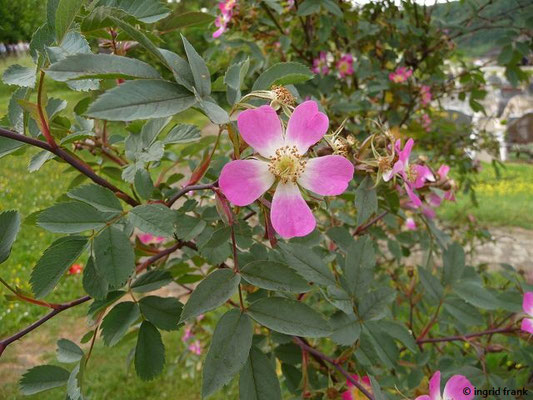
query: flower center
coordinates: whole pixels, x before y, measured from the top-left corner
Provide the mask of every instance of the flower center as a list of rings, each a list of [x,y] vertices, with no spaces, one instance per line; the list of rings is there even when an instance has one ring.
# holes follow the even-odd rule
[[[407,177],[410,182],[415,182],[418,176],[418,172],[414,165],[410,165],[407,171]]]
[[[276,150],[276,155],[270,158],[269,171],[278,178],[279,178],[282,183],[295,182],[305,170],[306,160],[304,160],[298,152],[296,146],[285,146]]]

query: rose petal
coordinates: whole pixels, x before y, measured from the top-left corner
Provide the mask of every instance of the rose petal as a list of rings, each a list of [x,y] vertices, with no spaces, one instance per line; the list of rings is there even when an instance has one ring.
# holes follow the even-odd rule
[[[439,174],[440,179],[445,179],[447,176],[450,170],[450,168],[448,165],[444,164],[442,164],[439,168],[437,172],[438,176]]]
[[[431,400],[440,400],[440,393],[441,395],[440,388],[441,375],[440,371],[436,371],[432,377],[429,382],[429,396]]]
[[[220,188],[228,200],[232,203],[239,206],[244,206],[252,203],[271,187],[274,182],[274,176],[269,172],[267,163],[259,160],[235,160],[225,165],[222,170],[219,179],[219,184]]]
[[[414,208],[417,208],[421,206],[423,204],[422,203],[420,199],[414,192],[408,183],[407,182],[404,186],[408,196],[411,201]]]
[[[523,308],[524,312],[532,316],[533,316],[533,292],[527,292],[524,294],[523,301]]]
[[[277,187],[272,201],[271,210],[271,220],[274,230],[283,238],[288,238],[305,236],[312,232],[316,225],[315,219],[309,207],[303,198],[297,185],[293,183],[287,183],[285,184],[280,182]]]
[[[521,330],[527,332],[531,334],[533,334],[533,319],[523,319],[521,325]]]
[[[422,396],[418,396],[415,400],[433,400],[429,397],[431,396],[425,395],[420,395]]]
[[[330,155],[311,159],[308,159],[304,172],[298,181],[304,188],[321,195],[326,196],[338,195],[344,192],[353,177],[354,167],[350,161],[343,157],[338,155]]]
[[[469,400],[474,398],[474,387],[466,377],[462,375],[453,375],[448,381],[445,386],[443,394],[444,400]],[[466,394],[465,388],[469,388],[468,394]]]
[[[353,394],[352,395],[352,390],[349,390],[342,393],[341,398],[343,400],[355,400]]]
[[[283,136],[281,123],[275,110],[267,105],[253,109],[247,110],[240,113],[237,120],[239,130],[241,135],[247,144],[249,144],[252,148],[265,157],[269,157],[274,155],[276,150],[283,146]]]
[[[409,159],[412,149],[414,145],[414,141],[411,137],[406,143],[403,149],[404,150],[399,150],[399,139],[396,143],[396,148],[399,158],[399,160],[403,162],[404,166],[407,167]]]
[[[287,144],[297,146],[299,152],[304,155],[308,148],[318,142],[328,130],[329,120],[327,116],[323,113],[319,112],[317,103],[314,101],[307,101],[296,107],[287,125],[286,140]]]

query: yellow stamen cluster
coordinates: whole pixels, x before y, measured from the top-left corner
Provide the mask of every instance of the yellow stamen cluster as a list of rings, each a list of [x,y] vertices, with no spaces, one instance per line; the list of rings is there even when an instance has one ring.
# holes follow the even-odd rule
[[[410,165],[407,171],[407,177],[410,182],[415,182],[418,176],[418,173],[414,165]]]
[[[276,150],[275,156],[270,158],[269,167],[269,171],[283,183],[294,182],[301,176],[305,169],[306,163],[307,162],[298,152],[296,146],[285,146]]]

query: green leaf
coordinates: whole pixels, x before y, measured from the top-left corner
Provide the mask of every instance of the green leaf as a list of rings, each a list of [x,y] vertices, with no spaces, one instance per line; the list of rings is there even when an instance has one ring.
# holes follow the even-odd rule
[[[235,309],[229,311],[222,316],[216,326],[208,353],[205,360],[203,372],[202,393],[203,398],[207,397],[219,389],[230,381],[234,375],[238,373],[246,362],[248,357],[252,342],[253,331],[252,323],[249,316]]]
[[[152,270],[142,275],[134,281],[131,285],[131,289],[136,292],[144,293],[145,292],[149,292],[160,288],[172,282],[172,275],[167,271],[156,270]]]
[[[163,141],[164,144],[187,143],[199,140],[201,137],[200,133],[200,129],[195,125],[187,124],[178,124],[169,132]]]
[[[249,57],[247,59],[238,63],[232,64],[228,69],[225,75],[224,79],[224,83],[228,86],[227,95],[228,102],[231,104],[234,104],[241,99],[241,88],[244,82],[245,77],[248,72],[250,64]]]
[[[82,282],[84,290],[92,297],[96,299],[102,299],[106,297],[108,292],[109,286],[108,282],[100,271],[96,268],[93,257],[90,257],[83,271],[83,277]]]
[[[72,363],[77,362],[83,357],[84,353],[82,349],[75,343],[67,339],[59,339],[57,342],[57,358],[59,362],[68,363]]]
[[[51,45],[55,40],[55,36],[54,29],[49,24],[45,23],[38,28],[33,35],[30,44],[30,53],[34,61],[38,61],[39,53],[43,54],[46,47]]]
[[[7,260],[10,254],[12,246],[15,240],[19,230],[21,221],[20,215],[17,211],[13,210],[8,210],[0,213],[0,264]]]
[[[36,81],[36,73],[35,68],[25,67],[21,66],[17,64],[13,64],[6,69],[3,74],[2,78],[4,83],[10,85],[16,85],[21,87],[25,87],[34,88]]]
[[[76,15],[80,9],[82,4],[84,0],[58,0],[57,7],[55,17],[55,25],[56,39],[58,43],[61,43],[65,35],[69,30],[74,21]]]
[[[63,368],[52,365],[42,365],[30,369],[23,375],[19,383],[21,393],[25,395],[32,395],[50,389],[62,386],[67,383],[70,373]]]
[[[219,125],[229,123],[229,116],[227,112],[221,107],[213,101],[208,99],[198,99],[198,105],[200,108],[210,120],[213,123]]]
[[[114,226],[110,226],[100,233],[94,241],[94,245],[95,263],[97,271],[106,279],[111,287],[116,288],[121,287],[132,274],[135,266],[134,263],[135,257],[133,249],[128,237],[123,231]]]
[[[448,246],[448,248],[443,251],[443,280],[445,284],[452,284],[457,281],[461,279],[465,266],[465,254],[463,248],[458,242],[454,242]]]
[[[264,260],[258,260],[247,264],[239,270],[244,279],[254,285],[267,290],[276,290],[287,291],[297,293],[308,292],[311,288],[304,279],[290,269],[288,265],[282,263]]]
[[[270,297],[261,299],[255,302],[249,307],[248,311],[251,317],[259,323],[273,330],[289,335],[311,337],[323,337],[328,336],[332,333],[328,322],[324,319],[322,315],[303,303],[293,300],[277,297]]]
[[[458,321],[463,321],[469,325],[483,325],[484,319],[478,308],[477,308],[454,296],[448,296],[444,301],[443,306],[444,310],[449,313],[452,317]]]
[[[420,282],[430,297],[436,300],[440,300],[443,295],[444,289],[442,285],[438,279],[429,271],[423,267],[421,265],[418,269],[418,273],[420,280]]]
[[[181,36],[184,48],[191,68],[191,69],[194,80],[195,86],[199,96],[203,98],[207,96],[211,93],[211,83],[210,74],[206,64],[202,57],[200,56],[194,48],[182,34]]]
[[[301,17],[303,16],[307,16],[317,12],[320,11],[321,0],[305,0],[305,1],[301,3],[298,9],[297,15]]]
[[[101,329],[104,342],[107,346],[113,346],[120,341],[130,327],[140,316],[139,307],[135,302],[127,301],[116,304],[104,318],[101,325]]]
[[[418,353],[418,347],[412,335],[405,326],[397,322],[389,321],[380,321],[379,324],[382,331],[393,338],[398,340],[406,346],[410,350],[414,353]]]
[[[159,48],[159,51],[166,61],[166,65],[167,64],[171,70],[176,81],[177,82],[192,92],[194,88],[194,79],[191,68],[189,64],[186,60],[175,53],[171,51],[165,49]]]
[[[274,85],[284,85],[302,83],[313,78],[315,76],[308,67],[302,64],[295,62],[282,62],[284,63],[279,63],[272,66],[266,70],[258,77],[253,86],[252,90],[268,90]]]
[[[137,374],[141,379],[146,381],[154,378],[162,372],[165,361],[165,349],[159,331],[148,321],[142,322],[139,332],[135,353],[135,366]]]
[[[76,187],[67,193],[67,197],[86,203],[103,212],[122,212],[123,210],[119,200],[112,191],[99,185],[91,184]]]
[[[369,321],[381,319],[386,316],[390,306],[396,296],[396,292],[390,288],[381,286],[377,290],[364,294],[359,301],[359,317],[361,321]]]
[[[472,281],[462,281],[456,283],[453,288],[454,293],[456,294],[465,301],[476,307],[491,310],[501,308],[501,303],[489,290],[483,287],[480,283]]]
[[[24,143],[18,141],[3,137],[0,137],[0,158],[7,155],[12,153],[25,145]]]
[[[225,303],[236,291],[240,281],[240,275],[236,274],[230,269],[217,269],[206,277],[196,288],[191,295],[184,307],[181,317],[180,322],[184,322],[188,319],[195,317],[205,312],[212,310]]]
[[[136,78],[155,79],[160,78],[159,72],[145,62],[136,59],[120,56],[104,54],[75,54],[70,55],[51,65],[47,71],[47,75],[57,81],[63,82],[74,79],[85,79],[89,78],[98,79],[109,79],[122,78],[127,79]]]
[[[129,219],[133,224],[137,228],[144,232],[159,236],[172,237],[175,231],[175,224],[178,217],[178,213],[160,204],[149,204],[135,207],[129,212]]]
[[[127,293],[123,291],[118,290],[109,292],[105,299],[96,300],[89,306],[88,315],[92,317],[96,314],[105,309],[117,301]]]
[[[83,356],[79,362],[74,368],[71,372],[69,378],[67,382],[67,396],[69,400],[82,400],[82,391],[81,387],[83,382],[83,376],[85,369],[85,364],[86,360]]]
[[[346,256],[346,260],[343,267],[344,276],[347,288],[349,293],[354,296],[358,293],[362,293],[366,292],[374,277],[375,255],[373,244],[371,238],[368,236],[363,236],[354,242],[349,248]]]
[[[202,25],[206,25],[214,21],[215,18],[211,15],[206,13],[200,12],[196,12],[192,11],[179,14],[173,14],[158,24],[159,31],[169,31],[182,28],[193,26]]]
[[[303,245],[294,243],[291,244],[279,243],[279,246],[282,251],[284,258],[288,265],[309,282],[313,282],[326,285],[336,285],[335,278],[325,263],[314,251]]]
[[[45,150],[43,150],[33,155],[28,166],[28,170],[30,173],[33,172],[38,171],[46,162],[54,157],[54,154],[49,152]]]
[[[158,328],[164,330],[177,330],[180,317],[183,306],[176,298],[170,297],[165,298],[156,296],[148,296],[141,299],[139,302],[141,312],[145,318]]]
[[[26,88],[18,88],[12,95],[8,105],[8,116],[11,128],[18,133],[24,133],[24,111],[18,102],[18,100],[23,100],[29,95],[30,89]],[[3,137],[0,137],[0,157],[8,154],[25,145],[24,143]]]
[[[282,398],[279,381],[272,361],[256,347],[252,346],[249,353],[248,359],[244,367],[240,372],[239,387],[239,400],[281,400]]]
[[[354,315],[348,315],[341,311],[337,311],[330,319],[330,325],[332,328],[333,332],[331,336],[331,340],[340,345],[345,346],[350,346],[354,344],[359,338],[361,330],[361,325],[356,319]]]
[[[378,323],[373,322],[363,324],[363,330],[361,336],[361,349],[370,346],[382,362],[387,368],[394,369],[396,365],[396,361],[398,358],[398,350],[394,342],[391,337],[381,330]]]
[[[149,199],[152,195],[155,189],[154,185],[149,172],[145,169],[140,169],[135,173],[134,183],[135,189],[139,196],[143,199]]]
[[[64,274],[83,252],[87,243],[87,238],[79,236],[69,236],[58,239],[46,250],[37,263],[32,272],[30,280],[32,290],[37,298],[41,298],[49,294],[59,281]]]
[[[61,233],[76,233],[94,229],[99,229],[105,226],[106,217],[90,205],[78,202],[69,202],[67,203],[60,203],[42,211],[37,218],[37,225],[52,232]]]
[[[361,225],[363,223],[373,214],[377,211],[378,207],[377,196],[375,186],[373,181],[371,177],[367,175],[358,187],[355,192],[355,204],[357,211],[357,225]]]
[[[183,240],[190,240],[201,234],[207,225],[205,221],[199,218],[183,214],[178,217],[176,228],[176,232],[179,238]]]
[[[87,113],[88,116],[95,118],[113,121],[129,121],[141,119],[164,117],[171,116],[181,112],[191,107],[196,101],[193,95],[181,86],[164,80],[137,80],[126,82],[106,92],[95,101],[91,105]]]
[[[99,0],[96,5],[99,6],[106,6],[120,9],[131,15],[135,16],[139,20],[146,23],[154,23],[166,17],[170,14],[170,10],[166,7],[158,0]]]

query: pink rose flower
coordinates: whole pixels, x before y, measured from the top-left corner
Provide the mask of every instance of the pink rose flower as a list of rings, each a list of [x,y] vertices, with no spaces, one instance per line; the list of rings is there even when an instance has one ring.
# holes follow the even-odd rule
[[[421,105],[424,106],[428,105],[431,102],[432,98],[431,90],[430,86],[424,85],[422,85],[420,89]]]
[[[319,111],[316,101],[306,101],[295,108],[284,133],[280,119],[273,108],[267,105],[244,111],[239,116],[237,122],[241,137],[259,154],[251,159],[231,161],[223,167],[219,180],[220,189],[229,201],[238,206],[245,206],[254,202],[277,182],[271,205],[270,217],[274,230],[285,239],[299,236],[306,236],[314,230],[316,223],[314,216],[300,192],[299,186],[323,196],[334,196],[344,192],[353,176],[354,168],[350,161],[340,155],[331,155],[309,159],[304,157],[308,149],[322,139],[328,129],[329,121],[327,116]]]
[[[342,394],[342,400],[356,400],[366,398],[361,392],[351,381],[347,379],[346,383],[349,389]],[[360,377],[356,374],[351,377],[359,383],[361,383],[364,388],[372,394],[372,388],[370,380],[368,376]]]
[[[214,23],[218,28],[212,35],[213,38],[217,38],[221,36],[227,30],[227,26],[231,20],[233,14],[233,10],[236,6],[237,2],[236,0],[226,0],[226,1],[219,3],[219,7],[221,14],[217,16]]]
[[[398,161],[396,161],[392,168],[383,174],[383,178],[386,182],[396,175],[400,176],[404,182],[404,188],[414,208],[419,208],[423,203],[414,191],[424,186],[426,181],[434,181],[435,179],[430,169],[426,166],[417,164],[411,165],[409,163],[409,159],[414,143],[414,139],[410,138],[405,145],[403,149],[401,149],[401,142],[399,139],[396,141],[394,150],[398,156]]]
[[[428,114],[423,114],[421,118],[421,123],[423,128],[428,132],[432,129],[431,128],[432,121]]]
[[[148,245],[149,244],[160,243],[164,241],[165,239],[164,237],[156,236],[147,233],[143,233],[143,234],[138,235],[139,240],[144,244]]]
[[[389,80],[395,83],[402,83],[408,80],[408,78],[412,76],[413,71],[412,70],[402,66],[403,67],[398,67],[395,71],[390,73],[389,76]]]
[[[417,226],[413,218],[410,217],[405,220],[405,225],[406,229],[413,231],[417,229]]]
[[[438,370],[432,377],[429,382],[429,395],[418,396],[415,400],[470,400],[474,398],[474,387],[467,378],[461,375],[455,375],[450,378],[445,385],[443,395],[441,395],[440,383],[441,374]]]
[[[338,71],[341,78],[345,78],[347,76],[353,75],[354,73],[354,69],[353,65],[354,61],[352,55],[350,54],[344,54],[338,61],[336,65],[337,71]]]
[[[202,351],[202,348],[200,343],[199,340],[196,340],[188,346],[189,351],[197,355],[201,355]]]
[[[326,75],[329,73],[329,70],[327,58],[327,54],[324,50],[319,53],[319,57],[314,59],[313,61],[313,65],[312,70],[315,74],[319,74]]]
[[[192,331],[192,327],[188,325],[187,325],[184,330],[184,333],[181,339],[184,342],[186,342],[193,337]]]
[[[533,292],[525,292],[523,300],[523,311],[527,314],[532,318],[525,318],[522,320],[521,327],[522,330],[531,334],[533,334],[533,296]]]

